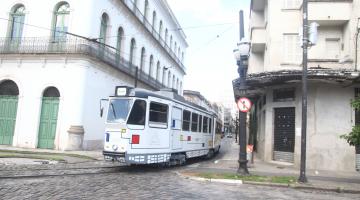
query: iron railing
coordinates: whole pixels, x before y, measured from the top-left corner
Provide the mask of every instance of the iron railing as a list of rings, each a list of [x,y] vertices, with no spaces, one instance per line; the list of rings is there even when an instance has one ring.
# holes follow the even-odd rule
[[[134,78],[136,78],[136,67],[122,56],[119,51],[108,47],[100,43],[85,39],[71,36],[68,36],[64,38],[59,38],[55,40],[51,38],[42,38],[38,37],[26,38],[0,38],[0,54],[61,54],[65,55],[70,54],[76,54],[85,55],[99,60],[109,65]],[[164,85],[150,75],[138,69],[138,81],[142,82],[154,89],[160,89],[165,87]]]
[[[170,56],[175,62],[179,64],[181,68],[185,71],[186,69],[181,60],[176,56],[176,52],[172,51],[174,50],[170,48],[166,42],[161,36],[154,28],[151,24],[142,13],[134,3],[130,0],[121,0],[126,6],[136,17],[152,35],[155,40],[157,40],[164,49],[166,51],[167,51]]]

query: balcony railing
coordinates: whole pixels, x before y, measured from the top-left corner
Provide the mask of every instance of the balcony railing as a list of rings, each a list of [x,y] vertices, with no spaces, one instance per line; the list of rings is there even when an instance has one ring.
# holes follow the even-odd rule
[[[150,23],[138,8],[131,0],[121,0],[126,6],[136,17],[139,21],[139,22],[143,24],[145,28],[149,31],[155,40],[157,40],[164,49],[170,56],[184,71],[184,73],[186,69],[182,62],[178,57],[174,51],[170,48],[166,42],[157,31],[153,27]]]
[[[88,40],[76,37],[68,36],[65,38],[61,38],[56,40],[49,38],[22,38],[14,39],[10,40],[10,38],[0,38],[0,54],[63,54],[61,55],[76,54],[85,55],[99,60],[109,65],[134,78],[136,77],[136,66],[130,63],[121,56],[119,52],[114,49],[107,47],[102,44]],[[147,85],[154,89],[164,88],[165,86],[157,80],[140,70],[138,70],[138,81],[142,82]]]

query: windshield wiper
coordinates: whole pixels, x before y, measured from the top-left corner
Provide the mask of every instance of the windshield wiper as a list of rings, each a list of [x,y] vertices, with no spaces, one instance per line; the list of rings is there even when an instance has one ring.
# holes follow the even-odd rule
[[[112,108],[113,114],[115,119],[117,119],[116,112],[114,106],[112,102],[110,102],[110,104]]]

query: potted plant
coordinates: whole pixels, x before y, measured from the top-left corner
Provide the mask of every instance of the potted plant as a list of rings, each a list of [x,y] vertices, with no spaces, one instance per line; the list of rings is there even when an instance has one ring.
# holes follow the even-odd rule
[[[355,146],[355,150],[357,155],[356,157],[357,161],[357,170],[360,170],[360,148],[360,124],[355,124],[352,129],[350,133],[341,135],[340,138],[341,138],[345,139],[350,146]],[[351,105],[358,113],[360,110],[360,99],[359,97],[354,100],[351,101]]]

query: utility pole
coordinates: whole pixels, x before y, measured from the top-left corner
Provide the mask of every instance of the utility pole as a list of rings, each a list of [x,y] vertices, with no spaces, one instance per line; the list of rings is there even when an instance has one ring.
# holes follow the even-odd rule
[[[298,181],[302,183],[306,183],[307,182],[306,173],[305,175],[306,167],[306,141],[307,119],[307,73],[308,41],[308,2],[307,0],[303,0],[303,64],[302,85],[302,115],[301,136],[301,150],[300,171],[300,176],[298,180]]]

